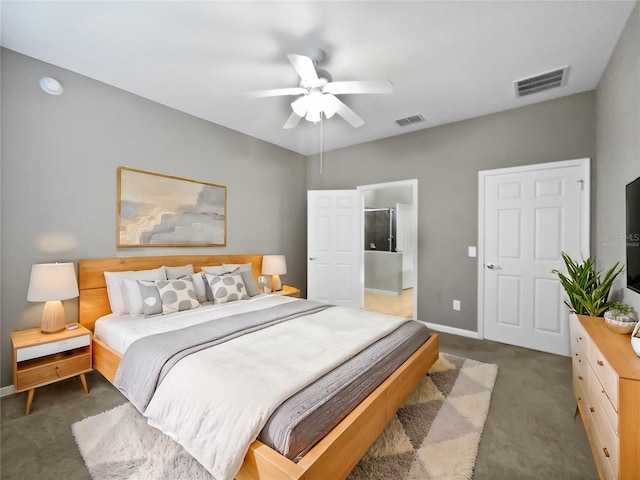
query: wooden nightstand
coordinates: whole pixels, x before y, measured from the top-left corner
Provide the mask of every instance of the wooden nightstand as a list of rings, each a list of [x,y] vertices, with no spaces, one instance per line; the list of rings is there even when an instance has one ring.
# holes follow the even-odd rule
[[[92,370],[92,351],[91,332],[80,324],[76,324],[78,328],[51,334],[42,333],[39,328],[12,332],[11,336],[13,347],[14,385],[17,392],[29,391],[26,408],[26,415],[29,415],[36,388],[78,375],[87,394],[88,388],[84,373]]]
[[[287,296],[298,298],[300,298],[300,290],[297,288],[291,286],[285,285],[283,285],[283,290],[277,291],[272,293],[276,295]]]

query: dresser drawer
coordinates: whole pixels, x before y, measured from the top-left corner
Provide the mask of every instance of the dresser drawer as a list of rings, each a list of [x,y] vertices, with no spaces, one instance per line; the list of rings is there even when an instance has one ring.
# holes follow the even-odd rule
[[[74,349],[90,345],[90,335],[83,335],[80,336],[26,347],[18,348],[16,351],[16,361],[20,362]]]
[[[597,430],[600,441],[600,445],[594,445],[594,449],[600,449],[604,457],[610,464],[613,471],[617,473],[619,464],[619,440],[616,432],[617,426],[617,416],[614,411],[615,427],[611,424],[610,416],[613,409],[608,398],[601,393],[601,387],[593,372],[589,372],[588,383],[587,403],[591,421],[592,429]]]
[[[618,435],[618,414],[613,407],[608,397],[604,388],[600,383],[596,375],[590,366],[587,370],[587,376],[588,394],[589,398],[593,403],[598,405],[598,407],[612,428],[615,434]]]
[[[91,354],[87,352],[71,355],[60,354],[58,358],[43,364],[39,364],[36,360],[32,364],[19,369],[16,373],[16,383],[15,387],[17,391],[21,391],[33,388],[57,381],[66,378],[78,375],[81,373],[91,370]]]
[[[600,351],[593,341],[590,341],[587,351],[588,362],[595,374],[599,382],[605,391],[605,394],[608,398],[616,412],[618,411],[618,377],[616,373],[604,356]]]
[[[598,464],[598,469],[604,480],[618,480],[617,470],[614,470],[610,460],[610,453],[603,446],[602,441],[596,427],[592,424],[589,432],[592,449],[596,463]],[[606,457],[608,453],[609,457]]]
[[[581,391],[583,400],[586,395],[585,395],[588,390],[588,377],[586,373],[588,369],[584,369],[583,365],[579,364],[578,360],[574,358],[572,367],[572,377],[574,393],[577,395]]]

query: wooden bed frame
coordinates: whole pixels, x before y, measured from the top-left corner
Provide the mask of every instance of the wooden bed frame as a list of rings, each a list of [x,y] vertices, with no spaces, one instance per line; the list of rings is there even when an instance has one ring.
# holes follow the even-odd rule
[[[259,441],[253,442],[246,456],[242,467],[236,478],[240,480],[309,480],[344,479],[358,462],[408,396],[415,388],[439,355],[439,342],[437,334],[433,333],[427,341],[297,463],[295,463]],[[108,271],[145,270],[164,266],[179,266],[191,263],[198,272],[201,266],[252,263],[254,279],[261,275],[262,255],[184,255],[113,258],[81,259],[79,263],[79,287],[80,293],[79,322],[92,331],[98,318],[111,312],[103,272]],[[121,358],[120,354],[99,340],[93,338],[93,367],[112,383]]]

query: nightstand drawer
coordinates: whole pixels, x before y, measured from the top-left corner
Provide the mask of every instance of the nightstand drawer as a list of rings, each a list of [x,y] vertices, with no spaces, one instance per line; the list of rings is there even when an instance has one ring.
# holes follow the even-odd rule
[[[78,348],[90,345],[90,335],[80,336],[56,341],[17,349],[16,352],[16,360],[19,362],[41,357]]]
[[[68,377],[72,377],[91,370],[91,354],[88,352],[77,352],[71,355],[61,354],[57,355],[54,359],[48,356],[48,362],[44,363],[34,360],[21,365],[16,374],[16,383],[15,387],[17,391],[21,391],[54,382]]]

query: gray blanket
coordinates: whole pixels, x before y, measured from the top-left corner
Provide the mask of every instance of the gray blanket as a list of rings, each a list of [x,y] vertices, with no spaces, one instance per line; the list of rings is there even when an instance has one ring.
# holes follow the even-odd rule
[[[122,358],[114,380],[115,385],[141,413],[145,411],[157,387],[171,368],[181,359],[188,355],[258,330],[305,315],[312,314],[331,307],[331,305],[310,301],[295,301],[256,311],[248,312],[206,322],[175,331],[152,335],[135,341],[126,351]]]

